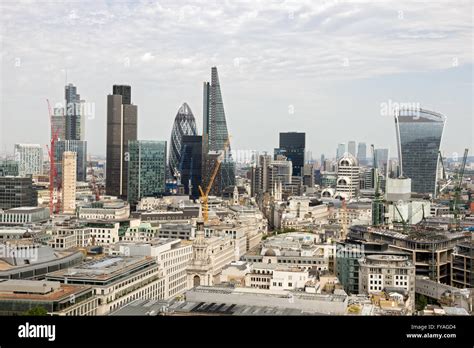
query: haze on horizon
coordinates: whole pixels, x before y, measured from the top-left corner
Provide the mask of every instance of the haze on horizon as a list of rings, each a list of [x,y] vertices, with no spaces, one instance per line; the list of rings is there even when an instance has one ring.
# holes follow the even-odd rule
[[[200,134],[202,130],[202,82],[210,80],[210,66],[218,67],[228,127],[233,150],[273,150],[278,144],[278,133],[286,131],[306,131],[307,148],[317,160],[322,152],[328,157],[334,157],[338,143],[354,140],[389,148],[391,156],[396,156],[394,118],[382,115],[383,104],[392,103],[415,103],[424,108],[444,114],[447,119],[441,147],[444,155],[450,157],[468,147],[474,150],[473,93],[473,4],[470,0],[446,1],[173,1],[4,1],[0,5],[1,80],[0,89],[0,154],[11,154],[15,143],[48,144],[49,128],[46,98],[53,104],[64,101],[64,86],[66,82],[75,84],[82,98],[92,106],[94,114],[86,117],[86,137],[89,154],[105,155],[107,95],[111,93],[113,84],[132,85],[132,102],[138,106],[138,139],[169,140],[174,118],[180,105],[186,101],[194,113]]]

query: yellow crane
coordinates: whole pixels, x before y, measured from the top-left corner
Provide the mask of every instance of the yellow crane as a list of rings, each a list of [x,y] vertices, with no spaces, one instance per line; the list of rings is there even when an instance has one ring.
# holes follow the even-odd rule
[[[201,185],[198,186],[201,197],[203,211],[202,212],[204,222],[208,222],[208,196],[212,187],[214,181],[216,177],[220,167],[222,160],[222,158],[226,151],[228,147],[230,140],[230,136],[226,141],[224,145],[224,151],[217,158],[217,163],[216,163],[205,191],[202,189]]]

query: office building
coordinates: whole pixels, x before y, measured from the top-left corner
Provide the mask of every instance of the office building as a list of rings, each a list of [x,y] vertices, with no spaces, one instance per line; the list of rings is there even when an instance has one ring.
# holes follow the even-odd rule
[[[39,280],[24,280],[17,279],[13,280],[0,280],[0,315],[6,316],[19,315],[23,315],[30,310],[40,307],[44,308],[49,315],[56,316],[84,316],[97,315],[97,310],[99,299],[94,296],[94,289],[90,286],[62,284],[58,282]]]
[[[338,195],[345,199],[350,199],[356,197],[358,194],[360,183],[360,169],[357,160],[354,156],[348,154],[339,159],[338,164],[337,173],[336,196]]]
[[[348,144],[348,153],[355,157],[356,157],[356,142],[354,141],[349,141]]]
[[[197,134],[195,118],[190,108],[187,103],[183,103],[179,109],[174,121],[169,148],[169,171],[170,175],[179,181],[183,182],[182,177],[182,169],[183,161],[181,152],[185,149],[183,146],[183,136],[196,136]]]
[[[43,152],[42,147],[38,144],[15,144],[14,152],[15,154],[15,159],[19,165],[19,176],[34,175],[43,174]]]
[[[84,140],[85,130],[85,123],[83,111],[83,105],[84,101],[80,99],[80,96],[77,92],[77,87],[70,83],[65,86],[65,93],[66,107],[64,111],[65,119],[65,140]]]
[[[27,206],[30,207],[37,207],[37,191],[33,187],[33,181],[31,177],[0,176],[0,209],[8,209]]]
[[[128,149],[129,153],[128,172],[128,200],[131,204],[135,204],[143,197],[156,197],[162,195],[165,191],[166,169],[166,149],[167,145],[166,141],[154,141],[137,140],[129,142]]]
[[[82,140],[57,140],[55,146],[55,162],[57,170],[57,179],[61,182],[62,174],[62,164],[63,156],[64,152],[76,152],[76,180],[79,181],[85,182],[87,177],[87,142]]]
[[[436,192],[437,176],[438,170],[438,155],[446,117],[438,113],[426,110],[420,109],[412,111],[407,111],[401,110],[395,117],[400,173],[401,175],[412,179],[412,192],[432,194],[434,196]]]
[[[76,153],[74,152],[67,151],[63,153],[62,168],[62,184],[61,191],[62,195],[61,204],[63,213],[71,214],[75,214],[76,178]]]
[[[203,136],[202,140],[203,144],[203,170],[202,177],[205,188],[206,187],[219,158],[221,162],[219,171],[214,181],[212,193],[220,195],[226,187],[235,185],[235,164],[232,160],[230,143],[223,101],[217,69],[216,67],[211,67],[211,82],[204,82],[203,91]]]
[[[339,143],[337,149],[336,156],[336,160],[337,160],[344,156],[346,152],[346,144],[344,143]]]
[[[387,175],[388,171],[389,150],[385,148],[376,148],[375,151],[375,158],[378,171],[381,175],[385,177]]]
[[[126,198],[127,194],[128,179],[129,141],[137,140],[137,106],[131,103],[131,87],[123,85],[113,85],[113,94],[107,96],[107,139],[106,162],[106,194]]]
[[[471,240],[471,242],[466,242],[458,244],[451,255],[452,259],[451,264],[451,285],[460,288],[474,288],[474,240]]]
[[[0,176],[18,176],[19,174],[19,165],[17,161],[16,160],[8,159],[0,159]]]
[[[17,225],[32,224],[36,223],[45,222],[49,219],[50,216],[48,208],[40,207],[19,207],[1,211],[0,212],[0,224],[5,225]]]
[[[365,142],[361,142],[358,144],[357,157],[359,164],[366,164],[367,154],[367,147]]]
[[[66,140],[66,121],[65,112],[64,108],[60,107],[56,108],[54,108],[53,113],[51,116],[51,120],[53,132],[56,140]]]
[[[105,257],[98,260],[89,261],[67,269],[63,269],[50,273],[45,276],[45,280],[50,281],[58,281],[64,284],[75,285],[89,285],[93,287],[96,295],[99,299],[99,304],[97,312],[98,315],[105,315],[114,310],[121,307],[137,298],[148,299],[158,299],[163,298],[164,279],[159,275],[163,274],[155,258],[139,256],[133,257]]]
[[[287,160],[292,162],[293,172],[293,176],[302,176],[303,168],[305,161],[305,133],[293,132],[286,132],[280,133],[279,140],[279,146],[280,154],[286,155]]]
[[[181,153],[181,182],[184,187],[184,193],[188,195],[193,199],[200,197],[199,189],[199,185],[201,185],[202,179],[202,136],[192,135],[184,135],[181,142],[182,146]]]

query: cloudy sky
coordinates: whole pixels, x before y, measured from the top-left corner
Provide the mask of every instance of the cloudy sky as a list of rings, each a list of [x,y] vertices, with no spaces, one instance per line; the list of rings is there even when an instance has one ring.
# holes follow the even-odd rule
[[[393,118],[382,113],[383,106],[392,103],[410,103],[445,114],[447,119],[442,148],[448,157],[468,146],[473,151],[473,4],[471,0],[395,1],[229,1],[171,1],[36,1],[0,0],[1,83],[0,88],[0,153],[11,153],[16,142],[47,144],[49,135],[46,97],[54,104],[63,101],[65,80],[75,84],[82,97],[95,112],[87,118],[86,133],[90,153],[105,155],[106,115],[106,96],[111,92],[113,84],[131,84],[133,103],[138,105],[139,139],[169,140],[172,124],[178,108],[186,100],[197,119],[198,129],[202,130],[202,82],[210,79],[210,66],[218,66],[228,126],[234,150],[271,150],[278,145],[278,132],[283,131],[306,131],[307,147],[316,159],[322,152],[328,157],[335,155],[337,143],[352,140],[373,143],[378,147],[388,147],[394,156],[396,148]]]

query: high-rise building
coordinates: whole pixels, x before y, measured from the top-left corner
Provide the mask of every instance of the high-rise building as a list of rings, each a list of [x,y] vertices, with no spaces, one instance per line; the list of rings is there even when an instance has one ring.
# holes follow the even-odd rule
[[[43,174],[43,152],[42,147],[38,144],[15,144],[14,151],[15,155],[15,159],[19,164],[19,175],[21,176]]]
[[[279,142],[279,150],[286,156],[288,160],[292,162],[293,168],[293,176],[302,176],[303,167],[305,162],[304,163],[305,149],[305,132],[281,132]]]
[[[346,152],[346,144],[344,143],[339,143],[337,148],[336,159],[337,160],[344,156]]]
[[[399,162],[401,175],[412,179],[412,192],[423,193],[430,193],[434,196],[436,192],[437,177],[438,155],[446,117],[438,113],[419,108],[418,110],[401,110],[395,117]]]
[[[202,136],[192,135],[184,135],[182,138],[181,159],[182,163],[181,170],[181,182],[184,187],[184,193],[189,195],[194,199],[199,198],[199,185],[201,185],[202,177]]]
[[[126,198],[127,194],[128,177],[129,141],[137,140],[137,106],[131,103],[131,87],[123,85],[113,85],[113,94],[107,96],[107,137],[106,170],[106,194]]]
[[[358,144],[357,157],[359,164],[366,164],[367,154],[367,147],[365,142],[361,142]]]
[[[87,171],[87,142],[82,140],[57,140],[55,146],[55,162],[57,170],[57,178],[60,183],[62,176],[62,161],[64,152],[76,152],[76,181],[86,181]]]
[[[64,108],[60,107],[62,108],[54,108],[53,114],[51,117],[52,127],[55,132],[56,136],[56,139],[65,140],[66,138],[66,123],[65,112]]]
[[[37,206],[37,191],[33,187],[33,182],[32,177],[8,176],[0,176],[0,209],[8,209],[27,206],[29,207],[33,207]]]
[[[169,171],[170,175],[176,178],[181,175],[182,168],[182,156],[181,152],[182,148],[182,142],[183,136],[193,136],[197,135],[196,124],[194,116],[190,108],[187,103],[183,103],[179,109],[174,121],[169,148]]]
[[[19,165],[17,161],[16,160],[8,159],[0,159],[0,176],[18,176],[19,174]]]
[[[223,156],[219,171],[214,181],[211,192],[214,194],[221,194],[223,190],[227,187],[235,185],[235,164],[232,160],[230,143],[219,79],[216,67],[211,67],[211,82],[204,82],[203,91],[203,158],[204,156],[202,178],[205,186],[207,186],[218,159],[220,153],[224,151],[224,156]]]
[[[388,166],[389,153],[389,150],[385,148],[378,148],[380,149],[375,149],[375,157],[378,171],[384,176],[388,175],[387,174]]]
[[[350,154],[347,154],[338,160],[337,173],[337,177],[336,194],[337,194],[346,199],[350,199],[356,197],[358,193],[360,184],[360,168],[356,158]]]
[[[61,200],[62,212],[68,214],[74,214],[75,212],[76,181],[76,165],[77,161],[75,152],[65,151],[62,157],[62,189],[61,187],[62,198]]]
[[[128,200],[131,204],[135,204],[143,197],[156,197],[162,195],[165,191],[166,165],[166,149],[167,145],[166,141],[156,141],[137,140],[129,142],[128,151],[129,149],[128,176]]]
[[[84,101],[80,99],[80,96],[77,92],[77,87],[70,83],[65,86],[65,93],[66,107],[64,111],[65,119],[65,140],[84,140],[85,125],[82,104],[83,106]]]
[[[348,153],[355,157],[356,157],[356,142],[354,141],[349,141],[348,144]]]

